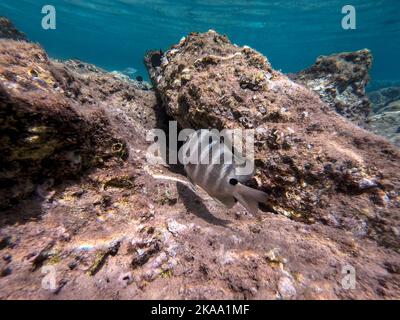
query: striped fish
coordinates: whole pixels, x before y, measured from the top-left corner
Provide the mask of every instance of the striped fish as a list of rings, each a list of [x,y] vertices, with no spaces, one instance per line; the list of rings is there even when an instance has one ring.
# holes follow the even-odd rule
[[[248,180],[253,176],[254,172],[246,175],[237,175],[237,169],[240,163],[244,163],[246,159],[239,156],[232,149],[231,144],[220,141],[220,135],[208,130],[202,129],[190,135],[182,148],[182,159],[187,176],[192,183],[199,186],[207,192],[213,198],[224,205],[228,208],[232,208],[238,200],[251,214],[256,215],[258,211],[258,202],[263,203],[267,201],[267,194],[263,192],[244,185],[243,183]],[[228,155],[234,161],[226,161],[227,157],[224,155]]]

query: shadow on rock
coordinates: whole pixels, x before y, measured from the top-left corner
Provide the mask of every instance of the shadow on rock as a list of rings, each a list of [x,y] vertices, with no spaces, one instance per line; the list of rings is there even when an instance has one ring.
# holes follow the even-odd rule
[[[189,188],[183,184],[177,181],[177,188],[180,198],[188,212],[192,213],[198,217],[202,219],[211,224],[223,226],[227,226],[231,221],[220,219],[214,216],[207,208],[203,203],[201,198],[194,192]]]
[[[7,209],[2,210],[0,216],[0,228],[9,225],[23,224],[33,220],[41,219],[41,216],[43,212],[42,208],[42,204],[43,200],[37,196],[32,196],[31,198],[25,199],[21,201],[17,204]]]

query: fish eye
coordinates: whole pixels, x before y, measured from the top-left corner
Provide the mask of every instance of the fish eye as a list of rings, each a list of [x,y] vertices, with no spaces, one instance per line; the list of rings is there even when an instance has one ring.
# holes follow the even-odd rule
[[[234,178],[231,178],[229,181],[230,184],[233,185],[237,185],[238,184],[238,180]]]

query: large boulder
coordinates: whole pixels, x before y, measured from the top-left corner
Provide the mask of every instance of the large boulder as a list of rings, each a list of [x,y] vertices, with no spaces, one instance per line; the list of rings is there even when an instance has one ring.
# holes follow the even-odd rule
[[[399,121],[400,99],[400,87],[388,87],[373,91],[366,94],[365,88],[369,79],[368,73],[371,67],[372,56],[369,50],[366,49],[348,53],[343,53],[319,57],[314,65],[296,74],[289,74],[290,78],[316,92],[324,102],[325,102],[335,111],[362,127],[384,137],[395,145],[400,146],[400,132]]]
[[[304,85],[310,89],[318,93],[321,99],[335,111],[359,125],[364,126],[371,111],[369,100],[365,92],[365,88],[369,80],[369,73],[372,63],[372,56],[368,48],[354,52],[347,52],[325,56],[318,57],[314,65],[298,73],[289,75],[293,80]]]
[[[78,175],[86,169],[100,165],[108,161],[117,161],[128,156],[125,142],[111,125],[106,111],[111,99],[121,110],[135,98],[146,95],[134,86],[97,69],[90,73],[80,74],[73,68],[74,64],[70,63],[63,64],[58,62],[51,61],[41,47],[32,43],[0,39],[0,206],[4,208],[14,204],[19,200],[29,195],[38,188],[43,181],[50,179],[57,181]],[[137,132],[143,135],[143,130],[138,120],[135,125],[140,127]],[[92,89],[95,84],[96,90]]]
[[[254,128],[256,135],[256,176],[253,183],[270,195],[270,210],[307,223],[321,222],[334,227],[351,231],[355,235],[374,239],[384,245],[399,251],[399,220],[400,152],[385,140],[354,125],[336,113],[313,92],[301,85],[297,84],[281,73],[273,69],[267,59],[251,48],[234,46],[227,38],[213,31],[201,34],[192,33],[163,54],[150,51],[146,58],[152,80],[169,115],[176,119],[183,128]],[[343,61],[357,62],[358,56],[343,56]],[[328,66],[333,65],[335,60],[329,61]],[[368,57],[368,51],[363,56]]]

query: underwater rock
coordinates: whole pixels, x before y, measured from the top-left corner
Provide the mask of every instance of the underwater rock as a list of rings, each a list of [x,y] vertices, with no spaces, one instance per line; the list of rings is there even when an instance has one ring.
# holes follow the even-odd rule
[[[100,250],[96,254],[96,258],[95,260],[90,267],[88,271],[88,274],[92,276],[99,272],[106,262],[107,258],[110,256],[114,256],[117,254],[120,247],[121,243],[120,241],[115,241],[105,248]]]
[[[0,191],[1,205],[3,207],[31,193],[39,181],[48,177],[60,177],[78,173],[81,167],[85,166],[95,152],[94,145],[84,138],[90,132],[90,124],[74,108],[65,98],[56,81],[49,70],[49,61],[47,56],[39,46],[25,42],[0,40],[0,133],[1,170],[0,175],[1,187]]]
[[[372,106],[372,111],[375,113],[380,113],[383,111],[392,111],[394,110],[389,110],[393,104],[398,105],[400,100],[400,87],[389,87],[383,88],[378,90],[369,92],[368,96]]]
[[[285,276],[285,277],[280,278],[278,284],[278,291],[280,295],[283,299],[289,299],[294,298],[296,294],[296,290],[290,278]]]
[[[394,108],[394,111],[386,111],[380,112],[371,116],[369,120],[369,129],[373,132],[384,137],[396,146],[400,147],[400,99],[399,102],[391,106],[389,104],[389,108]]]
[[[15,27],[11,21],[5,17],[0,16],[0,38],[6,39],[19,40],[24,41],[28,41],[26,35],[15,28]]]
[[[322,102],[316,94],[305,87],[294,82],[282,73],[273,70],[267,59],[256,51],[248,47],[239,47],[231,44],[227,37],[212,31],[205,33],[192,33],[163,54],[161,65],[154,67],[152,63],[147,63],[152,81],[169,115],[176,119],[182,128],[255,128],[255,151],[256,177],[251,183],[270,195],[269,209],[292,219],[309,223],[319,222],[354,232],[368,223],[363,235],[395,250],[399,248],[399,238],[387,230],[393,225],[399,225],[400,152],[383,139],[371,134],[347,121]],[[365,50],[354,54],[342,54],[332,57],[322,58],[312,70],[321,75],[333,72],[332,85],[342,84],[344,89],[351,83],[354,90],[346,101],[358,101],[363,92],[370,61],[370,52]],[[352,105],[348,110],[355,111],[350,116],[366,115],[366,103]],[[371,221],[359,215],[360,208],[370,212],[379,212],[379,216]],[[372,188],[364,188],[364,180],[375,181]],[[383,180],[389,181],[393,188],[387,189],[384,185]],[[147,57],[146,61],[152,61],[150,52]],[[342,74],[343,67],[349,72]],[[355,74],[353,68],[358,68]],[[301,74],[306,78],[307,73]]]
[[[368,128],[371,131],[388,139],[392,143],[400,147],[400,87],[388,87],[367,93],[371,102],[373,113],[369,119]]]
[[[342,53],[318,57],[314,65],[298,73],[289,75],[296,82],[304,85],[317,93],[323,101],[329,105],[334,110],[343,116],[362,126],[364,125],[371,110],[370,104],[365,92],[365,88],[369,80],[369,73],[372,63],[372,53],[367,49],[357,51]]]
[[[136,77],[140,79],[132,79],[131,77],[124,73],[122,72],[114,71],[110,73],[120,79],[127,82],[131,82],[136,88],[143,90],[151,90],[152,87],[151,86],[148,82],[143,81],[143,78],[139,77],[141,76]]]
[[[128,75],[123,72],[116,71],[108,72],[92,64],[87,63],[74,59],[71,60],[61,61],[54,60],[69,70],[74,72],[87,78],[87,77],[92,79],[96,77],[100,77],[105,78],[100,81],[108,80],[106,86],[111,87],[112,83],[108,84],[108,82],[116,82],[126,85],[121,88],[127,90],[128,87],[133,87],[140,90],[149,90],[152,88],[150,83],[142,80],[140,81],[136,79],[131,79]]]
[[[87,168],[103,165],[108,162],[124,160],[128,155],[125,143],[119,136],[115,129],[111,127],[107,111],[112,107],[104,108],[99,104],[109,102],[115,105],[115,112],[131,105],[139,108],[133,100],[146,95],[132,83],[115,79],[113,75],[87,65],[82,68],[71,62],[63,63],[50,60],[42,49],[35,44],[10,40],[0,40],[0,153],[0,204],[2,208],[8,207],[36,190],[38,185],[48,179],[53,179],[56,184],[67,178],[75,177]],[[140,127],[140,132],[144,134],[142,127],[145,123],[144,118],[141,124],[138,120],[136,125]],[[144,117],[138,112],[137,117]],[[101,82],[101,89],[97,89]],[[94,84],[96,89],[91,89]],[[136,95],[136,91],[142,92]]]
[[[340,114],[366,129],[386,138],[395,145],[400,146],[399,112],[400,110],[400,87],[392,87],[384,88],[365,94],[365,88],[369,79],[368,73],[371,67],[372,56],[369,50],[365,49],[359,51],[347,53],[343,53],[319,57],[314,65],[307,69],[296,74],[290,74],[289,77],[295,81],[304,85],[317,93],[321,98],[325,102]]]

